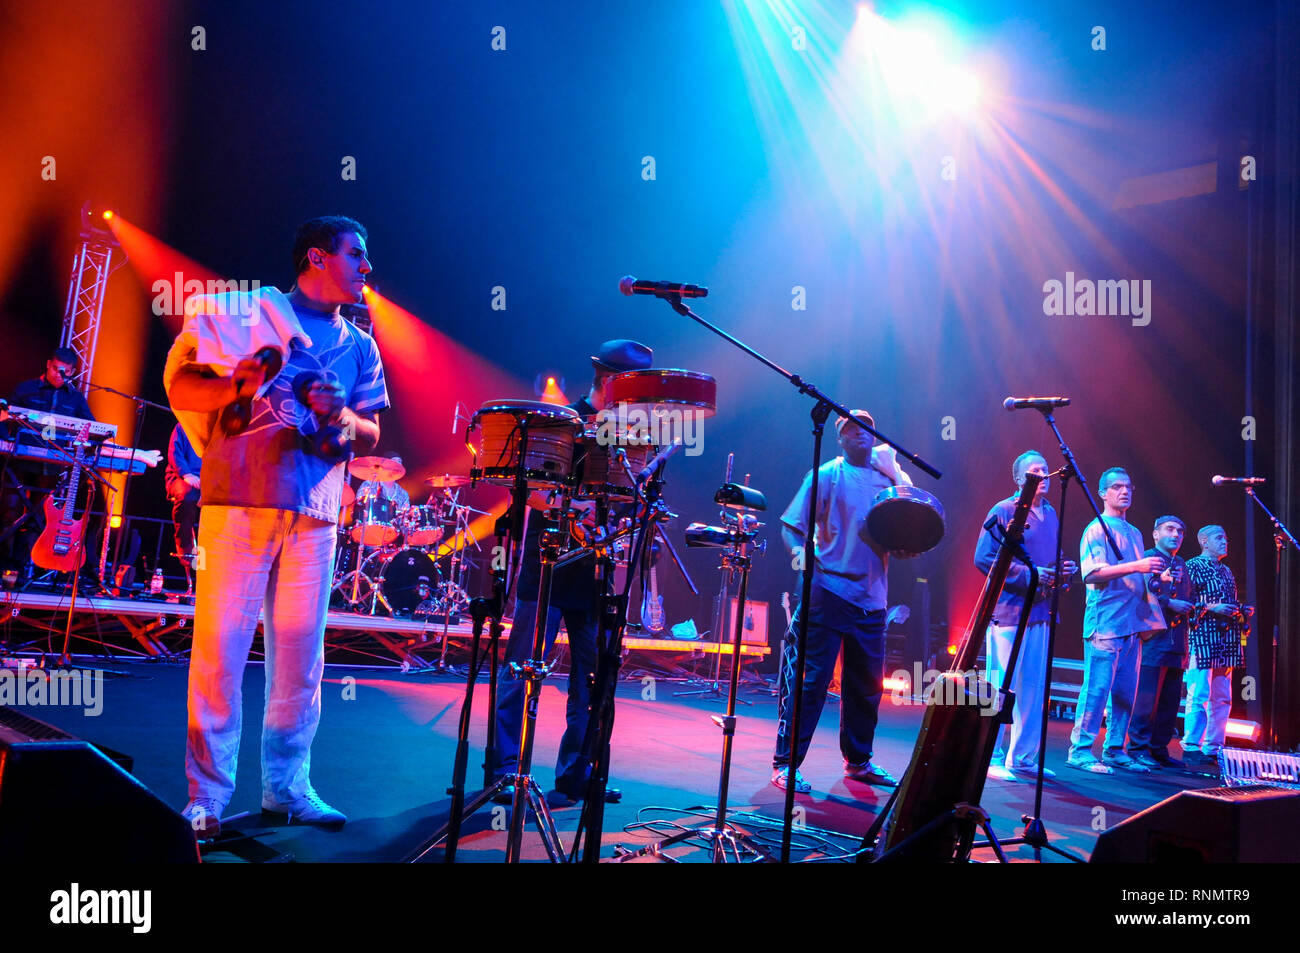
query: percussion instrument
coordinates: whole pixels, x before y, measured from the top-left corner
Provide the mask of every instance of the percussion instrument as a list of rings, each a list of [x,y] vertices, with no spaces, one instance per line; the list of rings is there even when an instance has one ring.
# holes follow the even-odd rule
[[[479,470],[487,482],[511,486],[521,470],[530,489],[548,489],[571,482],[575,443],[583,431],[582,418],[572,409],[536,401],[514,400],[497,400],[484,403],[472,419],[468,433],[476,429],[480,430],[480,448],[475,453]],[[523,459],[520,454],[520,434],[526,429],[527,439]]]
[[[894,486],[881,490],[876,496],[867,517],[867,532],[871,539],[882,549],[896,556],[907,558],[918,556],[934,548],[943,538],[946,527],[944,509],[936,497],[924,490],[910,486]]]
[[[716,380],[710,375],[678,369],[648,369],[630,371],[610,376],[604,381],[604,395],[607,408],[625,407],[628,413],[639,411],[649,416],[664,415],[674,410],[687,411],[698,417],[710,417],[716,412]]]
[[[448,521],[440,505],[410,505],[400,516],[400,528],[408,544],[417,547],[434,546],[441,542],[445,534],[445,526]]]
[[[404,466],[396,460],[377,456],[356,457],[348,464],[348,470],[351,475],[365,481],[388,482],[394,482],[401,479],[406,473]]]
[[[460,475],[444,474],[424,479],[424,483],[432,489],[452,489],[467,485],[471,483],[471,478]]]
[[[437,592],[440,575],[438,568],[430,556],[416,549],[404,549],[394,553],[374,553],[367,562],[368,566],[372,562],[378,563],[378,576],[371,574],[380,596],[393,614],[413,614],[423,604],[433,599]]]
[[[649,443],[648,438],[624,431],[612,431],[588,427],[578,444],[575,452],[576,490],[573,497],[580,500],[602,495],[614,499],[631,499],[635,497],[635,475],[643,469],[653,456],[656,448]],[[626,458],[626,466],[621,458],[623,454]]]
[[[401,534],[398,524],[398,516],[397,505],[395,501],[375,495],[357,498],[353,508],[353,521],[349,536],[353,541],[368,546],[383,546],[393,543]]]

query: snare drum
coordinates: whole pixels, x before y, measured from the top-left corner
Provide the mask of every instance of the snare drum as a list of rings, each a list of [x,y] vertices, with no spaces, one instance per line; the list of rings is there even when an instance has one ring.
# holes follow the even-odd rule
[[[444,519],[441,507],[434,505],[410,505],[402,515],[402,529],[408,544],[419,547],[436,545],[442,541],[444,534]]]
[[[521,468],[530,489],[546,489],[572,482],[575,443],[583,431],[582,418],[572,409],[541,402],[496,400],[483,404],[472,420],[469,430],[479,429],[480,447],[476,454],[476,463],[487,482],[512,486]],[[525,454],[520,458],[520,435],[527,431]]]
[[[654,455],[655,449],[646,438],[623,431],[589,427],[584,433],[575,453],[577,489],[573,496],[581,500],[601,495],[613,499],[633,499],[635,495],[634,476],[642,470]],[[619,450],[626,454],[626,468],[619,457]]]
[[[936,497],[924,490],[910,486],[893,486],[880,491],[876,496],[867,517],[867,531],[872,540],[880,547],[893,555],[905,558],[915,557],[932,549],[943,539],[946,527],[944,509]]]
[[[397,505],[395,501],[377,496],[367,496],[356,500],[353,510],[353,518],[350,536],[353,541],[369,546],[383,546],[394,542],[401,535],[398,525]]]

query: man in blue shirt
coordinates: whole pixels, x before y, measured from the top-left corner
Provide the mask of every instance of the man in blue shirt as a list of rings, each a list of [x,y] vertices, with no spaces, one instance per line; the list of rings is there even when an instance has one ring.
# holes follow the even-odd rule
[[[330,424],[352,434],[353,447],[364,454],[379,442],[378,413],[389,406],[379,351],[372,338],[340,315],[339,306],[360,301],[370,267],[364,227],[349,218],[333,216],[309,220],[298,229],[293,251],[298,283],[289,296],[269,294],[281,309],[287,300],[310,345],[295,338],[278,374],[267,384],[264,367],[252,358],[242,358],[228,376],[196,362],[197,352],[184,330],[169,355],[166,382],[174,411],[214,417],[238,398],[252,402],[246,427],[225,429],[215,424],[203,454],[195,626],[189,684],[189,725],[186,761],[191,801],[184,810],[197,832],[211,837],[220,831],[219,817],[233,795],[241,732],[242,677],[261,611],[265,608],[264,639],[268,688],[262,738],[262,810],[299,822],[338,826],[347,819],[317,795],[309,780],[310,748],[319,721],[324,635],[338,517],[345,475],[345,458],[320,455],[316,437]]]
[[[1050,483],[1046,459],[1036,451],[1025,451],[1013,461],[1012,474],[1017,487],[1022,487],[1029,472],[1042,476],[1026,522],[1023,546],[1041,574],[1024,635],[1012,685],[1004,686],[1004,676],[1029,584],[1029,569],[1018,558],[1011,564],[986,636],[986,677],[991,685],[1015,692],[1012,726],[1000,730],[997,746],[987,774],[992,779],[1006,781],[1027,781],[1036,776],[1043,714],[1043,690],[1047,676],[1047,651],[1050,615],[1050,591],[1056,580],[1055,564],[1059,522],[1055,510],[1047,500]],[[981,530],[974,559],[977,570],[987,575],[996,560],[999,549],[998,540],[990,530]],[[1019,492],[992,506],[984,525],[993,519],[1004,533],[1014,514]],[[1077,567],[1068,561],[1060,577],[1067,581]],[[1044,777],[1053,777],[1055,773],[1044,767]]]

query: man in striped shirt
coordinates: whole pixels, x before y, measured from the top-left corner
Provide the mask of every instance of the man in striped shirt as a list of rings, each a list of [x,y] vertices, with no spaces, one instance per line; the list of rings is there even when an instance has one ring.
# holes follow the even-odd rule
[[[1190,663],[1184,679],[1189,686],[1183,739],[1184,759],[1189,766],[1204,766],[1215,763],[1226,736],[1226,727],[1231,707],[1232,669],[1242,665],[1241,625],[1253,611],[1253,607],[1239,605],[1235,577],[1223,561],[1227,554],[1228,542],[1223,526],[1208,525],[1199,529],[1197,538],[1202,550],[1201,555],[1187,561],[1187,571],[1195,591],[1194,610],[1189,630]]]

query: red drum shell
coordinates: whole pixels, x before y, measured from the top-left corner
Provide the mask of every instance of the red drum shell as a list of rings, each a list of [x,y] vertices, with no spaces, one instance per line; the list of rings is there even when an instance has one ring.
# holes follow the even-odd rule
[[[607,408],[612,408],[620,404],[643,408],[649,413],[658,406],[695,408],[698,415],[704,417],[712,416],[716,411],[716,380],[710,375],[678,369],[649,369],[626,372],[608,377],[604,384],[604,394]]]

